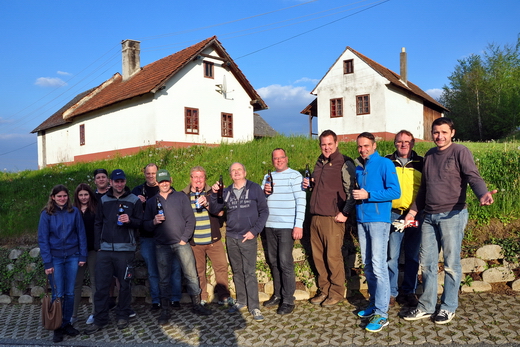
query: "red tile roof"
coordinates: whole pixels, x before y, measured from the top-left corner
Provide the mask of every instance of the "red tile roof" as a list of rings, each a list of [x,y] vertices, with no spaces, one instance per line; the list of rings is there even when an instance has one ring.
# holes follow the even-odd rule
[[[33,133],[70,122],[73,117],[123,101],[149,93],[154,93],[187,64],[198,56],[203,50],[212,45],[222,58],[229,62],[229,68],[252,99],[252,103],[255,111],[268,108],[267,106],[222,46],[215,35],[187,48],[145,66],[124,82],[119,72],[99,86],[77,96],[64,107],[54,114],[32,131]]]

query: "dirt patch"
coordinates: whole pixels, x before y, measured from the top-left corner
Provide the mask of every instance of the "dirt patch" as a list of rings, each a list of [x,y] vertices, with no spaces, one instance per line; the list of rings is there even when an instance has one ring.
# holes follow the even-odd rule
[[[506,283],[500,282],[502,283],[491,283],[492,290],[491,292],[496,294],[500,294],[514,296],[518,295],[518,292],[513,291],[511,287]]]
[[[462,245],[462,257],[473,257],[477,249],[486,244],[490,244],[492,239],[503,239],[520,236],[520,219],[513,220],[511,223],[505,224],[497,219],[492,219],[488,225],[478,225],[474,220],[470,220],[465,230],[465,236]]]

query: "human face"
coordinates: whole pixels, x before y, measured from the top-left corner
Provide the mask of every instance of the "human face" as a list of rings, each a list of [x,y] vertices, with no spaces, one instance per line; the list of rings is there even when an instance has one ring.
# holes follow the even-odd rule
[[[123,194],[125,189],[126,183],[126,179],[118,179],[116,180],[110,180],[110,183],[113,189],[114,193],[115,196],[119,196]]]
[[[88,191],[84,190],[80,190],[78,193],[78,199],[81,205],[87,205],[90,200],[90,195]]]
[[[190,176],[190,182],[192,190],[201,191],[205,188],[206,180],[205,173],[200,171],[193,171]]]
[[[159,192],[163,194],[165,194],[169,192],[171,187],[171,181],[165,180],[158,183],[159,187]]]
[[[276,171],[279,172],[285,171],[288,167],[288,159],[286,155],[283,150],[275,150],[272,154],[272,162],[274,166]]]
[[[155,165],[152,165],[145,168],[145,177],[147,185],[151,187],[156,186],[157,184],[156,178],[157,168]]]
[[[99,173],[95,176],[94,181],[94,182],[98,190],[103,190],[108,187],[109,181],[107,175],[103,173]]]
[[[65,191],[61,191],[56,194],[52,196],[51,197],[54,202],[61,208],[63,208],[67,203],[68,199],[68,195]]]
[[[403,133],[397,136],[394,143],[396,149],[399,157],[404,158],[408,158],[411,156],[411,152],[414,146],[414,141],[411,136]]]
[[[443,150],[449,147],[452,143],[452,139],[455,134],[455,130],[450,129],[449,124],[440,124],[442,125],[437,125],[433,127],[432,132],[432,137],[439,150]]]
[[[230,168],[230,174],[231,178],[235,183],[244,181],[246,176],[246,171],[245,171],[243,166],[239,163],[234,163]]]
[[[361,137],[357,139],[357,146],[358,152],[363,159],[366,159],[375,152],[377,146],[376,143],[369,139],[364,137]]]
[[[321,138],[320,145],[321,151],[325,158],[329,158],[332,154],[336,152],[338,145],[337,141],[334,141],[334,139],[332,135],[328,135],[330,136],[325,136]]]

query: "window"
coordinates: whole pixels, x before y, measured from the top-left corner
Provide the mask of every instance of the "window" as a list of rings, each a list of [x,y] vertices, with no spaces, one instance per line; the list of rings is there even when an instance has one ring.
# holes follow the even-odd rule
[[[185,133],[188,134],[199,134],[199,116],[198,109],[190,108],[185,108]]]
[[[233,115],[228,113],[221,113],[221,136],[224,137],[233,137]]]
[[[82,123],[79,127],[80,135],[79,133],[80,141],[80,146],[85,145],[85,125],[83,124]]]
[[[351,60],[347,60],[343,61],[343,64],[344,74],[351,74],[354,72],[353,59],[349,59]]]
[[[333,118],[338,117],[342,117],[342,98],[339,98],[335,99],[331,99],[330,102],[330,117]]]
[[[213,62],[203,61],[204,77],[207,78],[214,78],[214,64]]]
[[[360,96],[356,96],[356,114],[358,115],[369,114],[370,112],[370,100],[369,95],[358,95]]]

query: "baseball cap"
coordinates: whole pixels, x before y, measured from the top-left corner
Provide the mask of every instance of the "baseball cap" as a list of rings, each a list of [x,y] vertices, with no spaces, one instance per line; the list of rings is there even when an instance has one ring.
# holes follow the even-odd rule
[[[156,174],[156,178],[157,182],[167,181],[171,181],[171,177],[168,171],[164,169],[159,169]]]
[[[126,177],[124,171],[120,169],[114,169],[110,175],[110,179],[114,180],[121,179],[126,180]]]
[[[94,170],[93,175],[94,177],[98,174],[102,173],[106,175],[107,177],[108,175],[108,174],[107,170],[106,170],[102,168],[100,169],[98,169]]]

